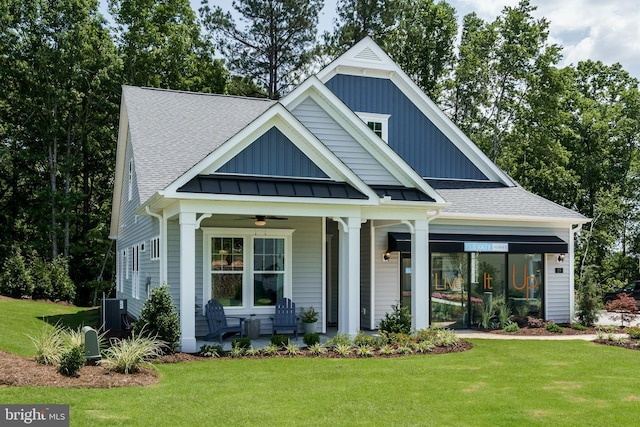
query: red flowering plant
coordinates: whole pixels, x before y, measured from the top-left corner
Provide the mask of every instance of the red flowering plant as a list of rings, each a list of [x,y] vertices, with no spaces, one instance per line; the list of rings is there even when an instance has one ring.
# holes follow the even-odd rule
[[[638,312],[635,300],[630,294],[620,293],[618,298],[609,302],[605,305],[605,309],[616,314],[611,317],[615,320],[621,320],[621,326],[624,326],[625,322],[629,323],[634,320]]]

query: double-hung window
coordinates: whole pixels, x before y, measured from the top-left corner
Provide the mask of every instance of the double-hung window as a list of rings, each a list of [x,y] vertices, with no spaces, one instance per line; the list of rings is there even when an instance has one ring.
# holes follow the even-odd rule
[[[281,297],[291,297],[291,237],[294,230],[267,230],[204,228],[204,286],[203,293],[205,300],[216,299],[224,306],[232,308],[259,309],[263,307],[273,307]]]

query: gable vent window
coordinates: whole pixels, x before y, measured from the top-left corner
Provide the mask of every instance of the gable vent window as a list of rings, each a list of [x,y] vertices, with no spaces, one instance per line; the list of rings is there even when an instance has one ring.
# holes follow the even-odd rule
[[[368,127],[373,130],[375,134],[382,138],[383,133],[382,131],[383,127],[381,122],[374,122],[370,121],[368,122],[367,123]]]
[[[374,113],[357,112],[358,117],[365,122],[370,129],[379,137],[386,143],[388,143],[389,121],[390,115]]]
[[[129,163],[128,184],[128,201],[132,201],[133,185],[133,162],[131,159]]]

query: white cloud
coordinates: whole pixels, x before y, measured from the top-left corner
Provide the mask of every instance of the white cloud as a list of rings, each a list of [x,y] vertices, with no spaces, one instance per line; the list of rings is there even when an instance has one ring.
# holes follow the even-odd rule
[[[640,0],[534,0],[530,3],[538,9],[533,13],[536,18],[546,18],[549,22],[550,42],[563,46],[563,60],[560,65],[576,64],[580,61],[589,59],[602,62],[609,65],[618,62],[634,77],[640,78],[640,4]],[[505,6],[517,6],[518,0],[448,0],[457,11],[460,18],[469,12],[474,12],[489,22],[496,18]]]

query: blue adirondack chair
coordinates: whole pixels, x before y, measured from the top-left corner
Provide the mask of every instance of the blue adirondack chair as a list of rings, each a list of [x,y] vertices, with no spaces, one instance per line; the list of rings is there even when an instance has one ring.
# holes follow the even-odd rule
[[[243,317],[226,316],[222,305],[217,300],[211,300],[206,304],[205,312],[209,329],[209,334],[205,336],[205,340],[209,341],[213,338],[217,338],[221,344],[224,338],[239,333],[241,338],[243,335],[243,325],[245,318]],[[228,324],[227,319],[235,319],[232,325]]]
[[[298,324],[299,318],[296,314],[295,309],[295,304],[289,298],[282,298],[277,303],[275,307],[275,315],[271,319],[273,322],[273,335],[275,335],[277,331],[293,331],[296,341],[298,337]]]

